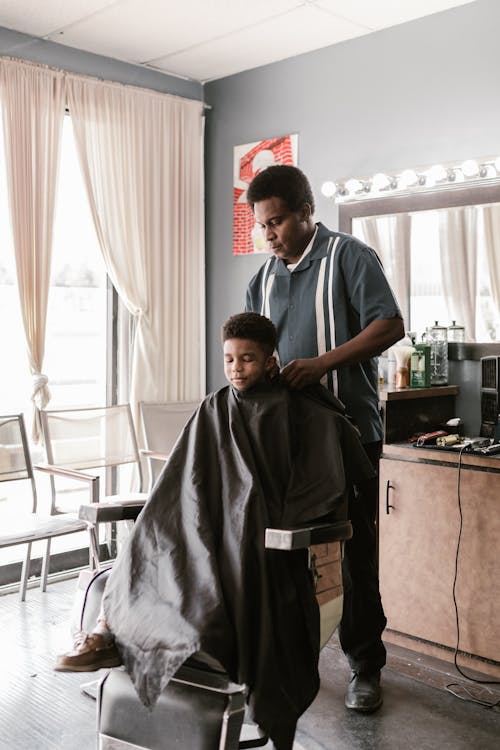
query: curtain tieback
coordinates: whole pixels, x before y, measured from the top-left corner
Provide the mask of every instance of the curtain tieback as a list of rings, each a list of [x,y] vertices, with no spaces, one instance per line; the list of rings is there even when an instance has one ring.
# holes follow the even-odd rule
[[[38,409],[43,409],[50,402],[50,392],[48,386],[49,379],[45,374],[38,372],[33,374],[32,382],[33,390],[31,399],[32,401]]]

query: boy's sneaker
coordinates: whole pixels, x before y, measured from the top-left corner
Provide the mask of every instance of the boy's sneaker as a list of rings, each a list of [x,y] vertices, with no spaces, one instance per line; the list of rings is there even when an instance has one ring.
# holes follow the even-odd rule
[[[88,634],[83,632],[77,637],[72,651],[62,654],[58,656],[54,667],[55,671],[85,672],[90,671],[95,671],[102,668],[109,668],[121,665],[122,662],[112,636],[107,636],[100,633],[94,633]]]

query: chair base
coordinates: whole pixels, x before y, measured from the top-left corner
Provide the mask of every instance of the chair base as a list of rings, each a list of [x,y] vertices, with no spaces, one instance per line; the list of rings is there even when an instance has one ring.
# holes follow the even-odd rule
[[[108,749],[135,748],[142,750],[177,750],[182,747],[191,750],[237,750],[245,709],[245,687],[231,682],[221,673],[208,672],[183,666],[163,691],[152,711],[143,706],[139,700],[128,674],[121,668],[112,669],[100,683],[98,699],[98,726],[100,747]]]

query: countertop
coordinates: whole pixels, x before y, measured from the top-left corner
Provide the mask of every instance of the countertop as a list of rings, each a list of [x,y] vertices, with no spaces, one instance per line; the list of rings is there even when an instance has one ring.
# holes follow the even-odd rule
[[[434,386],[427,388],[398,388],[386,386],[379,390],[379,401],[390,401],[405,400],[443,396],[453,396],[459,394],[459,387],[455,385],[447,385],[445,386]]]
[[[440,448],[429,446],[417,447],[407,442],[389,443],[383,445],[382,458],[419,463],[428,463],[442,465],[457,466],[460,458],[460,463],[463,468],[484,471],[490,470],[494,473],[500,473],[500,454],[487,456],[483,454],[475,454],[464,451],[460,454],[460,450],[449,447]]]

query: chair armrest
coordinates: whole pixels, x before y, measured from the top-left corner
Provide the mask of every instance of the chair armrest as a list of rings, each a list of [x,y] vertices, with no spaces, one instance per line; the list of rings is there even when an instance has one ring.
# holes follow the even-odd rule
[[[140,449],[140,455],[146,458],[164,461],[168,460],[170,454],[168,453],[147,449]]]
[[[66,468],[51,464],[38,464],[33,467],[39,471],[66,478],[80,480],[90,484],[91,503],[97,503],[99,499],[99,476],[83,472],[79,470]]]
[[[311,524],[307,526],[285,529],[277,529],[267,528],[265,534],[265,547],[268,549],[274,549],[287,551],[307,548],[313,545],[347,540],[352,537],[352,526],[350,521],[344,521],[340,522],[323,524]]]
[[[126,520],[136,520],[138,516],[144,507],[145,501],[139,501],[135,500],[133,501],[92,503],[80,505],[78,513],[79,518],[93,524]]]

